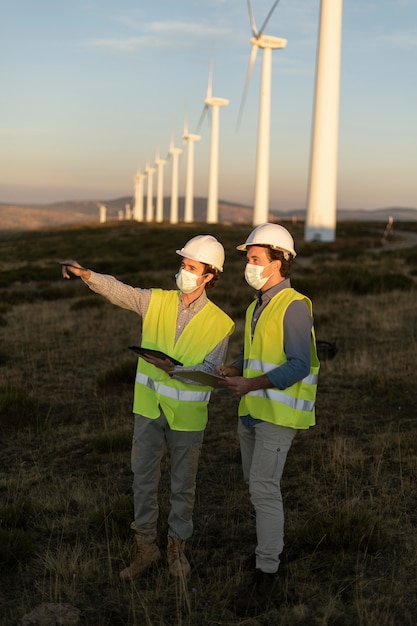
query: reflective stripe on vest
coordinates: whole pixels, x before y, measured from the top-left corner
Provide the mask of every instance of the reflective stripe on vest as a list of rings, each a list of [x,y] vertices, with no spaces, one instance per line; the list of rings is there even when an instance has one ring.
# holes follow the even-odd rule
[[[314,407],[314,401],[309,401],[300,399],[290,396],[283,392],[279,390],[271,388],[273,389],[262,389],[249,392],[247,395],[252,396],[262,397],[268,400],[278,402],[287,406],[294,410],[301,411],[311,412]]]
[[[244,361],[244,369],[259,370],[262,374],[266,374],[276,368],[278,364],[264,362],[258,359],[248,359]],[[302,383],[312,385],[317,385],[318,381],[318,374],[311,373],[300,381]]]
[[[210,391],[190,391],[169,386],[159,383],[148,376],[138,371],[136,374],[135,382],[144,385],[160,395],[175,400],[193,402],[208,402],[210,395]]]

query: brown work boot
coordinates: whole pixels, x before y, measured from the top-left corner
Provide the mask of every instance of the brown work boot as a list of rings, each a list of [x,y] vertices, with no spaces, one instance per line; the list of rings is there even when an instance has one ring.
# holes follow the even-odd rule
[[[257,615],[270,607],[277,599],[277,574],[263,572],[256,568],[250,583],[245,585],[240,588],[234,603],[234,609],[236,614],[240,617]]]
[[[136,534],[134,540],[132,561],[130,565],[121,571],[119,575],[122,580],[127,581],[131,581],[137,578],[147,569],[158,562],[161,558],[161,553],[156,543],[148,544],[144,543],[143,539],[140,535]]]
[[[185,541],[175,539],[168,535],[167,554],[167,558],[170,574],[176,577],[186,576],[190,571],[190,565],[184,553],[185,545]]]

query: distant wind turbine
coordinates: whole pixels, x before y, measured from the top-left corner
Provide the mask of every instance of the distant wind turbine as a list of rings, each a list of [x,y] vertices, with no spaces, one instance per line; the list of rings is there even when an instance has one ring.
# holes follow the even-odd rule
[[[100,216],[99,220],[101,224],[106,222],[107,214],[107,209],[106,205],[102,204],[103,203],[98,203],[98,204]]]
[[[334,241],[336,225],[337,173],[340,78],[342,23],[342,0],[321,0],[320,21],[317,56],[314,114],[310,162],[309,183],[305,229],[305,240]]]
[[[146,217],[146,221],[149,222],[153,221],[154,216],[153,213],[153,176],[156,170],[156,169],[148,165],[147,164],[145,171],[148,177],[147,192],[147,198]]]
[[[141,173],[139,169],[134,178],[134,196],[133,219],[139,222],[143,222],[144,217],[143,204],[143,183],[146,175]]]
[[[183,141],[187,146],[187,156],[186,179],[185,197],[184,218],[184,222],[191,223],[194,221],[194,143],[201,140],[201,136],[196,134],[192,134],[188,132],[188,124],[186,119],[184,125]]]
[[[158,150],[155,161],[155,165],[157,166],[157,190],[156,213],[156,222],[160,223],[163,222],[163,183],[164,167],[167,163],[167,160],[160,158]]]
[[[269,209],[269,181],[270,159],[270,134],[271,98],[272,50],[286,48],[287,39],[264,35],[264,31],[269,20],[279,1],[276,0],[269,12],[260,30],[257,30],[252,7],[251,0],[248,0],[249,14],[253,36],[250,40],[252,47],[239,116],[239,121],[241,117],[252,72],[257,57],[258,47],[263,49],[259,111],[257,157],[256,166],[254,204],[253,225],[259,225],[268,221]]]
[[[171,195],[170,218],[170,224],[178,224],[178,190],[179,168],[179,156],[182,154],[183,150],[182,148],[176,148],[174,145],[174,141],[172,138],[168,152],[172,159]]]
[[[204,117],[211,107],[211,138],[210,149],[209,172],[208,194],[207,203],[207,223],[218,223],[218,182],[219,160],[219,108],[230,104],[228,99],[212,96],[212,65],[211,63],[209,73],[206,97],[204,101],[205,105],[200,119],[199,126],[200,127]]]

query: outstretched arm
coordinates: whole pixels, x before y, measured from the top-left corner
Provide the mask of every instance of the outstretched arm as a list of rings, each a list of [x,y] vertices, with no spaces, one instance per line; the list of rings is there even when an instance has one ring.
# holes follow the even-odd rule
[[[69,279],[72,274],[81,278],[92,291],[104,297],[113,304],[122,308],[133,311],[142,317],[144,317],[150,302],[151,290],[136,288],[125,284],[110,275],[106,275],[98,273],[83,267],[77,261],[68,259],[60,262],[63,277]]]

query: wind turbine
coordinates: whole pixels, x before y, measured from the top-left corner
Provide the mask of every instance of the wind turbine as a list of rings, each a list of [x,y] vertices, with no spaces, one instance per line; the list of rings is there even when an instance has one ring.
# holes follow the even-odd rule
[[[314,108],[307,208],[305,228],[305,240],[334,241],[336,224],[337,169],[340,79],[342,23],[342,0],[321,0],[319,36],[316,69],[315,102]]]
[[[168,153],[172,158],[172,166],[171,191],[170,224],[178,224],[178,188],[179,168],[178,163],[180,154],[182,154],[183,150],[182,148],[176,148],[174,145],[174,141],[172,137],[169,148]]]
[[[105,223],[107,218],[107,209],[106,205],[102,204],[103,203],[98,203],[99,211],[100,215],[99,222],[101,223]]]
[[[184,124],[183,143],[187,143],[187,156],[186,179],[185,199],[184,216],[184,222],[191,223],[194,221],[194,143],[201,140],[201,136],[196,134],[192,134],[188,132],[188,124],[186,118]]]
[[[147,198],[146,217],[146,221],[149,222],[153,221],[153,176],[156,170],[156,169],[152,167],[147,164],[145,171],[148,177],[147,192]]]
[[[259,47],[263,51],[259,110],[258,135],[254,203],[253,225],[259,225],[268,221],[269,209],[269,185],[270,153],[270,134],[271,98],[272,50],[285,48],[288,40],[263,34],[269,20],[279,1],[276,0],[269,12],[260,30],[257,29],[252,8],[251,0],[248,0],[249,14],[253,36],[250,40],[252,47],[239,116],[241,116],[252,72]]]
[[[219,159],[219,108],[229,104],[229,100],[224,98],[216,97],[212,96],[212,65],[210,65],[206,97],[204,101],[205,105],[200,119],[199,128],[203,119],[208,110],[211,108],[211,138],[210,149],[209,172],[208,194],[207,205],[207,223],[218,223],[218,181]]]
[[[134,220],[139,222],[143,222],[143,186],[143,182],[147,175],[141,173],[139,169],[134,178],[134,199],[133,216]]]
[[[156,222],[163,222],[163,173],[164,175],[163,169],[167,162],[167,160],[160,158],[158,150],[155,161],[155,165],[157,166],[157,190],[156,213]]]

